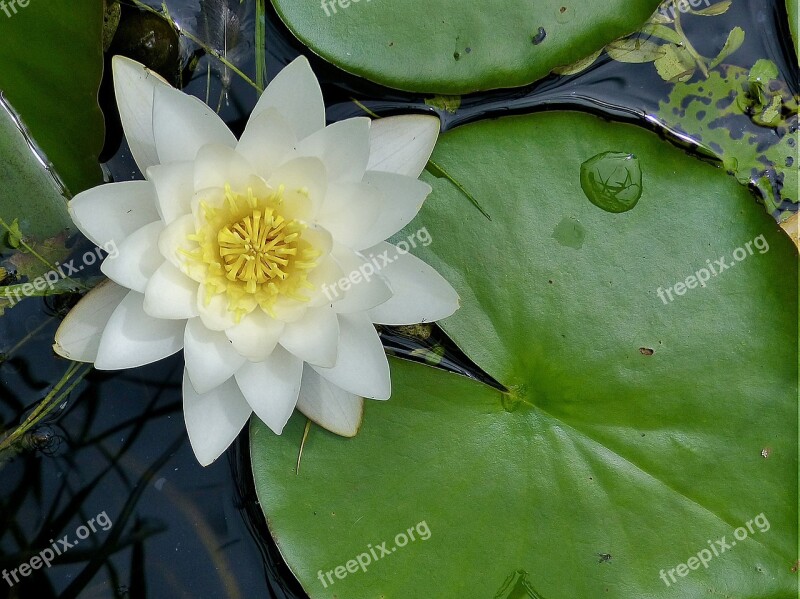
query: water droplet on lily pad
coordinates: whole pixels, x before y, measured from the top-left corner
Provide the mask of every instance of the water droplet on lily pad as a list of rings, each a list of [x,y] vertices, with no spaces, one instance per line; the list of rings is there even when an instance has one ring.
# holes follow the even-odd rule
[[[642,194],[642,172],[638,158],[631,153],[613,152],[600,153],[582,164],[580,178],[581,186],[588,199],[595,205],[608,212],[615,213],[621,213],[631,210],[638,202]]]
[[[554,230],[552,236],[559,244],[566,247],[570,247],[574,249],[581,249],[585,240],[586,232],[582,224],[576,218],[568,217],[564,217],[559,223]]]

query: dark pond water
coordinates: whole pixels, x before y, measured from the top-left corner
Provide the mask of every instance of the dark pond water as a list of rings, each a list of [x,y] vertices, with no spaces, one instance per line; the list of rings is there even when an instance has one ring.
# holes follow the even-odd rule
[[[38,569],[17,583],[0,580],[0,597],[28,598],[69,597],[93,598],[156,597],[295,599],[305,597],[271,541],[253,489],[246,434],[220,461],[205,469],[198,465],[190,449],[182,417],[180,385],[183,360],[180,356],[137,370],[113,374],[90,372],[42,424],[25,435],[18,454],[0,456],[0,570],[11,571],[52,546],[64,551],[49,568]],[[438,111],[447,129],[483,118],[553,109],[581,109],[663,132],[651,117],[670,90],[651,64],[625,64],[602,58],[596,66],[576,76],[552,77],[526,88],[463,97],[456,113]],[[62,378],[69,364],[55,357],[50,348],[58,323],[77,297],[64,296],[23,302],[0,319],[0,430],[13,429]],[[732,28],[740,25],[748,35],[734,62],[747,68],[760,57],[773,59],[794,95],[800,92],[783,2],[751,2],[736,0],[730,13],[712,18],[686,18],[685,29],[701,54],[714,55]],[[255,90],[185,40],[183,49],[158,42],[169,29],[159,27],[154,50],[136,45],[147,37],[132,30],[115,40],[115,49],[161,64],[167,76],[182,70],[187,91],[220,104],[222,116],[238,134],[257,98]],[[309,57],[323,84],[331,121],[364,114],[363,106],[380,115],[433,110],[422,96],[391,91],[346,74],[316,58]],[[433,329],[383,332],[388,350],[411,359],[426,360],[470,376],[483,376]],[[106,80],[102,97],[109,124],[104,158],[110,178],[118,181],[140,177],[121,138]],[[303,49],[268,7],[266,29],[268,74],[273,75]],[[241,45],[229,57],[254,80],[254,16],[245,10],[240,16]],[[167,1],[175,21],[197,32],[199,0]],[[154,23],[125,4],[123,8],[123,27],[145,18],[145,30]],[[75,257],[91,249],[76,240]],[[223,94],[220,80],[230,77],[230,87]],[[684,138],[687,149],[697,145]],[[236,11],[239,0],[229,0]]]

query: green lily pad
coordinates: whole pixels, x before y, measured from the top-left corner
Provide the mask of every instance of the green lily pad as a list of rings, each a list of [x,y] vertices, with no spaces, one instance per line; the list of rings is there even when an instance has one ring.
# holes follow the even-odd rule
[[[252,461],[261,505],[284,557],[312,598],[358,599],[452,597],[547,599],[745,597],[752,599],[795,597],[798,589],[791,567],[797,559],[798,473],[798,282],[796,249],[750,194],[723,170],[685,155],[648,131],[578,113],[542,113],[468,125],[443,135],[433,157],[493,217],[489,221],[451,181],[426,175],[434,190],[413,227],[427,226],[434,242],[421,254],[459,290],[463,308],[442,323],[447,333],[473,360],[509,390],[505,392],[425,366],[392,360],[394,395],[388,402],[368,402],[361,434],[347,441],[313,427],[305,444],[300,472],[294,471],[306,419],[296,415],[280,438],[256,421],[252,428]],[[636,155],[642,171],[642,196],[634,208],[624,213],[607,212],[591,203],[580,186],[581,164],[606,152]],[[564,221],[582,229],[580,244],[563,239]],[[697,285],[713,265],[720,272]]]
[[[18,118],[11,108],[0,101],[0,187],[0,247],[20,249],[23,243],[36,244],[58,237],[66,238],[74,227],[68,213],[65,191],[56,176],[43,166],[36,148],[25,130],[21,128]]]
[[[795,44],[796,56],[800,57],[800,37],[798,34],[798,29],[800,29],[800,11],[797,9],[799,4],[798,0],[787,0],[787,10],[789,18],[789,24]]]
[[[103,177],[98,161],[104,138],[104,120],[96,99],[103,70],[102,44],[104,4],[97,0],[48,0],[44,2],[34,0],[26,3],[6,2],[8,15],[0,10],[0,56],[7,57],[0,72],[0,89],[19,113],[35,139],[52,163],[71,192],[75,194],[100,182]],[[60,50],[53,51],[53,40],[59,40]]]
[[[345,70],[393,88],[419,92],[456,95],[481,90],[521,86],[542,78],[555,68],[571,64],[602,48],[605,44],[634,31],[650,16],[659,4],[658,0],[611,0],[601,3],[584,0],[562,0],[555,2],[508,0],[501,3],[473,2],[466,3],[459,0],[429,0],[422,5],[416,0],[325,0],[321,1],[271,0],[279,15],[293,33],[314,52]]]

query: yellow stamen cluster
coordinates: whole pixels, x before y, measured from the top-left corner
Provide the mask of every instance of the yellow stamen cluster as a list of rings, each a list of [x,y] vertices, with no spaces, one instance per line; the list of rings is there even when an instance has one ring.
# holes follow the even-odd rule
[[[188,273],[205,285],[207,304],[215,295],[226,294],[229,310],[235,313],[237,320],[259,307],[272,316],[275,303],[281,296],[304,302],[310,299],[302,291],[315,289],[307,279],[308,272],[315,267],[321,254],[304,236],[307,226],[304,222],[292,219],[288,220],[282,216],[283,190],[279,190],[266,197],[257,197],[249,187],[246,195],[235,193],[227,184],[223,204],[215,207],[202,200],[199,207],[200,216],[196,233],[189,236],[189,240],[198,244],[194,250],[181,252],[187,259],[185,265]]]

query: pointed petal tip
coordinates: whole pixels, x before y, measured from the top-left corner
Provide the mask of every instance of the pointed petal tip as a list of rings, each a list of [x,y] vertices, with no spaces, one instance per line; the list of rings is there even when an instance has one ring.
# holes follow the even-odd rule
[[[239,435],[252,414],[252,410],[240,392],[238,387],[232,379],[205,395],[198,394],[185,372],[183,386],[184,417],[191,447],[199,463],[204,467],[211,465],[226,451]]]
[[[370,131],[371,143],[371,153],[368,169],[406,175],[415,178],[419,177],[430,159],[441,129],[441,122],[438,117],[431,115],[412,114],[382,118],[374,121]]]
[[[119,73],[121,76],[125,70],[148,76],[152,76],[168,86],[170,84],[161,75],[145,66],[144,64],[125,56],[121,55],[114,55],[112,58],[112,72],[115,79]]]

